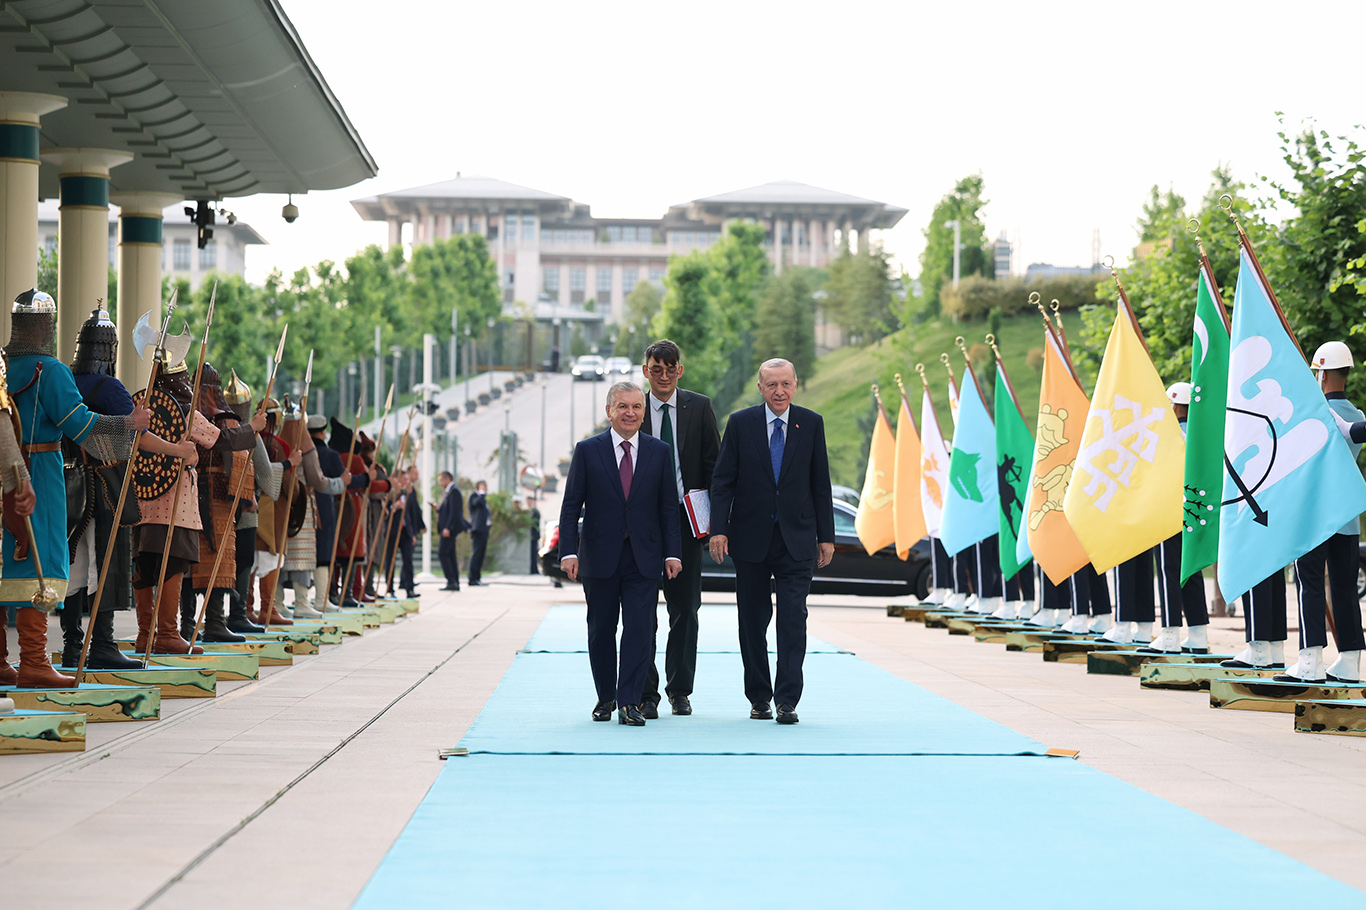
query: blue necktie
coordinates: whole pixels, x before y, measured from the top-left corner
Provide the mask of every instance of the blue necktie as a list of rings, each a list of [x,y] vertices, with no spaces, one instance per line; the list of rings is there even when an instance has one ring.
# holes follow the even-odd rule
[[[778,480],[783,460],[784,446],[783,423],[780,419],[774,421],[772,434],[770,440],[770,456],[775,484]]]

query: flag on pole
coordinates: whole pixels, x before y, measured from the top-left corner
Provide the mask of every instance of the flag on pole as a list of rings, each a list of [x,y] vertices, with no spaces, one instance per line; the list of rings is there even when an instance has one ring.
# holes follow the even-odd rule
[[[1218,546],[1218,580],[1225,599],[1231,600],[1324,541],[1366,509],[1366,487],[1349,448],[1337,428],[1324,395],[1283,323],[1271,292],[1245,245],[1241,253],[1231,332],[1225,437],[1225,471]]]
[[[1059,584],[1086,565],[1090,560],[1063,512],[1063,500],[1070,483],[1089,409],[1089,402],[1073,375],[1057,337],[1051,330],[1046,330],[1036,440],[1031,461],[1027,531],[1021,538],[1025,553],[1031,553],[1054,584]],[[1017,559],[1023,561],[1021,546],[1017,546]]]
[[[1219,512],[1224,480],[1224,447],[1230,342],[1227,321],[1221,300],[1203,255],[1199,273],[1192,348],[1191,398],[1187,421],[1181,568],[1181,582],[1217,561],[1218,556]]]
[[[928,387],[923,390],[921,424],[922,429],[920,481],[921,503],[927,533],[933,537],[939,537],[942,529],[942,514],[948,482],[948,474],[950,458]]]
[[[895,446],[893,519],[897,554],[903,560],[907,559],[911,548],[926,535],[926,523],[921,504],[921,441],[903,389],[897,423]]]
[[[1124,303],[1120,302],[1108,341],[1074,467],[1075,474],[1064,496],[1064,513],[1098,573],[1104,572],[1181,531],[1184,442],[1164,386],[1145,349]]]
[[[995,430],[969,365],[965,371],[960,393],[958,422],[955,428],[948,475],[949,482],[942,521],[941,539],[950,557],[998,532],[998,494],[996,476]]]
[[[961,400],[959,389],[954,379],[951,370],[948,377],[947,393],[951,417],[951,420],[956,430],[959,421]]]
[[[855,518],[855,531],[869,556],[895,542],[894,517],[894,469],[896,457],[896,443],[885,412],[879,397],[875,425],[873,430],[863,488]]]
[[[999,529],[999,562],[1003,578],[1007,580],[1015,576],[1030,559],[1024,522],[1025,505],[1030,486],[1029,467],[1031,463],[1034,441],[1020,412],[1005,367],[997,357],[995,441],[997,462],[997,482],[999,501],[998,523]],[[1024,556],[1020,556],[1019,545],[1022,541],[1025,546]]]

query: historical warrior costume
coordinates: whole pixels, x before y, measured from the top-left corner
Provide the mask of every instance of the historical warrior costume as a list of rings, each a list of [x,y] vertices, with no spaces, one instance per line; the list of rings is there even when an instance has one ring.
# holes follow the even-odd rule
[[[255,432],[250,425],[243,425],[225,402],[220,373],[210,364],[205,362],[200,386],[199,411],[220,430],[219,438],[212,448],[199,447],[198,471],[205,480],[199,487],[199,507],[201,518],[200,559],[191,572],[191,586],[182,586],[181,607],[181,636],[188,639],[193,633],[196,614],[195,594],[207,597],[202,640],[206,642],[240,642],[245,640],[227,627],[223,601],[236,584],[235,521],[231,513],[234,490],[229,483],[228,463],[239,469],[248,462],[255,440]],[[220,548],[224,551],[221,558],[217,555]],[[217,564],[217,575],[211,578]]]
[[[296,405],[292,407],[286,402],[284,438],[292,444],[296,442],[301,453],[302,483],[296,487],[289,526],[289,533],[281,583],[290,585],[294,593],[293,618],[320,618],[327,602],[321,598],[315,604],[310,590],[317,570],[318,515],[315,499],[317,495],[341,495],[343,488],[341,478],[326,478],[320,468],[315,441],[305,427],[305,417]],[[326,586],[324,566],[324,579],[315,586],[320,595]]]
[[[236,556],[237,561],[236,593],[228,624],[233,632],[261,632],[263,627],[254,623],[249,610],[254,600],[253,581],[256,568],[256,542],[259,519],[258,503],[261,497],[272,499],[278,496],[283,476],[283,465],[272,462],[258,434],[254,441],[246,476],[242,480],[245,486],[237,517]],[[232,372],[224,391],[228,405],[242,422],[249,422],[252,410],[252,390]],[[235,474],[229,477],[235,493],[240,478]]]
[[[38,504],[32,517],[34,555],[25,525],[12,508],[4,509],[3,572],[0,578],[0,605],[16,607],[21,658],[17,684],[24,687],[72,686],[74,679],[54,672],[48,661],[46,612],[62,602],[68,588],[69,554],[67,542],[65,482],[60,440],[66,436],[102,462],[124,460],[131,454],[137,433],[133,417],[98,415],[85,406],[71,370],[53,356],[56,307],[50,296],[35,289],[20,294],[13,305],[10,342],[5,349],[13,407],[17,414],[23,452]],[[35,555],[40,559],[44,583],[55,592],[55,599],[39,608],[34,596],[40,593]],[[4,487],[8,497],[14,480],[4,477]],[[0,451],[6,465],[15,463]]]
[[[321,599],[320,608],[330,611],[339,609],[339,604],[327,594],[329,583],[328,575],[331,564],[337,517],[336,503],[345,490],[343,458],[325,443],[324,435],[328,425],[327,418],[317,415],[307,418],[309,437],[314,446],[313,456],[316,461],[320,477],[325,484],[310,482],[317,495],[313,498],[317,516],[317,526],[314,579],[315,598]]]
[[[280,468],[280,480],[272,495],[266,491],[258,501],[258,523],[255,544],[255,571],[259,581],[260,606],[256,621],[265,626],[292,624],[292,620],[282,615],[276,607],[276,587],[281,554],[287,541],[288,518],[287,503],[294,478],[290,465],[293,447],[275,432],[281,428],[282,407],[273,398],[262,402],[268,425],[258,435],[258,441],[263,445],[271,463]]]
[[[371,560],[378,558],[380,526],[387,507],[391,485],[386,469],[375,458],[377,444],[362,431],[359,435],[358,448],[367,467],[374,470],[375,476],[369,485],[367,493],[366,526],[365,534],[367,558],[362,564],[370,564]],[[375,588],[373,571],[363,572],[364,582],[362,601],[373,602],[377,596]]]
[[[167,487],[164,483],[143,487],[135,473],[135,486],[139,491],[142,520],[135,533],[133,590],[139,629],[136,648],[144,652],[155,614],[156,631],[152,649],[158,653],[189,653],[191,645],[179,635],[178,620],[181,590],[185,575],[200,559],[200,538],[203,525],[200,512],[198,474],[195,468],[185,463]],[[178,408],[188,430],[187,438],[202,448],[213,448],[222,433],[202,414],[192,409],[193,391],[183,359],[177,363],[163,363],[153,387],[155,392],[152,410]],[[175,458],[162,455],[160,465],[144,453],[140,458],[151,462],[142,476],[163,479],[165,472],[174,470]],[[166,568],[160,590],[154,591],[164,561]]]
[[[336,567],[332,593],[344,595],[336,600],[344,606],[354,606],[361,602],[363,595],[363,580],[361,576],[366,552],[365,531],[366,491],[370,482],[365,461],[352,444],[352,431],[334,417],[331,423],[332,431],[329,446],[340,455],[344,469],[352,474],[352,479],[340,506],[339,522],[340,528],[336,549]],[[346,456],[343,452],[350,452],[349,464]]]
[[[122,516],[116,523],[114,514],[126,472],[126,461],[111,465],[97,460],[70,442],[64,444],[68,503],[68,536],[71,559],[69,587],[61,615],[63,635],[62,666],[76,668],[84,640],[81,617],[91,606],[98,587],[98,576],[111,535],[116,537],[109,572],[94,623],[86,666],[95,669],[139,669],[142,662],[126,657],[113,640],[114,611],[131,609],[131,530],[140,515],[135,495],[126,497]],[[71,369],[85,405],[97,414],[122,417],[133,413],[134,401],[123,383],[114,376],[118,340],[117,331],[104,308],[96,308],[81,326]]]

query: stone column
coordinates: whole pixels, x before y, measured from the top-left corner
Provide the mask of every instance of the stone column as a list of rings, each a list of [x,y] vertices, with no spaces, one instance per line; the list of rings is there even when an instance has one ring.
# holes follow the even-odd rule
[[[815,218],[807,220],[808,258],[808,266],[815,267],[818,265],[817,259],[818,255],[818,237],[819,223]]]
[[[783,246],[781,234],[781,222],[776,216],[772,218],[773,256],[773,261],[775,274],[781,274],[783,266]]]
[[[8,343],[9,334],[9,305],[18,294],[35,286],[37,278],[39,175],[39,117],[65,107],[66,100],[58,96],[21,92],[0,92],[0,302],[3,306],[3,314],[0,318],[0,344]],[[56,288],[43,288],[47,293],[55,293]]]
[[[59,271],[57,295],[57,358],[68,364],[74,355],[77,330],[97,301],[108,296],[108,243],[109,169],[133,160],[130,153],[103,149],[67,148],[42,152],[42,160],[58,167],[60,187],[59,242]]]
[[[391,217],[387,219],[388,227],[388,244],[391,248],[401,245],[402,220],[396,217]]]
[[[182,200],[182,195],[151,192],[126,192],[111,194],[111,202],[119,206],[117,307],[112,316],[118,329],[119,339],[116,372],[118,378],[131,390],[145,389],[150,371],[151,361],[140,359],[132,341],[134,327],[143,314],[150,314],[150,324],[159,329],[162,318],[163,209]]]

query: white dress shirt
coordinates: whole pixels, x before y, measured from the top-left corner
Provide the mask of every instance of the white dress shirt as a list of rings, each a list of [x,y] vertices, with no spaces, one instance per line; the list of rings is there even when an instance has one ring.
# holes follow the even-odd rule
[[[636,438],[637,434],[628,439],[618,434],[613,427],[609,432],[613,443],[615,457],[618,468],[620,468],[625,451],[622,445],[623,441],[629,443],[632,451],[632,466],[633,472],[638,459],[638,442]]]
[[[783,436],[784,444],[786,444],[788,437],[788,429],[787,424],[790,413],[790,407],[780,415],[775,415],[766,403],[765,405],[766,419],[766,438],[771,441],[773,432],[773,422],[780,421],[783,425]]]
[[[661,439],[663,412],[662,408],[664,404],[669,404],[669,417],[674,439],[673,451],[674,455],[674,474],[678,496],[681,503],[685,493],[681,471],[681,441],[679,437],[677,393],[672,396],[671,400],[664,402],[655,397],[652,392],[646,397],[652,412],[652,426],[654,431],[651,435]]]

